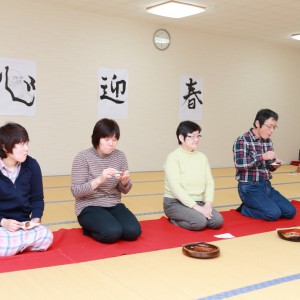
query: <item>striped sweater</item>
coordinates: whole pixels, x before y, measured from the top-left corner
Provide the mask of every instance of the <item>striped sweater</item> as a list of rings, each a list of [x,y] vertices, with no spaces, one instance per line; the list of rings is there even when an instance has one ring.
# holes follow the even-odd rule
[[[81,151],[74,159],[72,167],[71,180],[71,191],[76,200],[75,203],[75,212],[77,217],[85,207],[92,206],[110,207],[116,205],[121,202],[121,193],[126,194],[130,191],[132,184],[130,180],[126,187],[122,186],[120,182],[117,178],[111,178],[94,190],[91,188],[91,181],[101,175],[102,171],[107,168],[114,168],[120,171],[124,171],[128,170],[128,163],[125,154],[119,150],[114,150],[111,154],[103,156],[99,154],[95,148],[91,147],[91,148]]]

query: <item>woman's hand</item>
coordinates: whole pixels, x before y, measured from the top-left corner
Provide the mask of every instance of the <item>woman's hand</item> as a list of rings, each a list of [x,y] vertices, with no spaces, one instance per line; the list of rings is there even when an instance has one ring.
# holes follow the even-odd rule
[[[12,219],[7,219],[3,218],[1,221],[1,226],[8,230],[9,231],[14,232],[16,231],[22,227],[22,223]]]
[[[32,222],[36,223],[40,223],[40,218],[35,218],[31,219]]]
[[[126,170],[126,172],[125,170],[119,178],[121,183],[124,187],[128,185],[126,184],[128,184],[130,179],[130,175],[128,170]]]
[[[201,206],[197,204],[194,205],[193,208],[194,209],[199,212],[203,214],[207,219],[211,219],[212,217],[212,204],[210,202],[206,202],[204,206]]]
[[[117,170],[113,168],[107,168],[102,171],[102,174],[93,180],[91,182],[92,189],[94,190],[99,186],[104,183],[109,179],[113,177],[115,177]]]
[[[99,176],[102,180],[102,182],[106,182],[109,179],[116,176],[117,170],[113,168],[108,168],[103,170],[101,175]]]

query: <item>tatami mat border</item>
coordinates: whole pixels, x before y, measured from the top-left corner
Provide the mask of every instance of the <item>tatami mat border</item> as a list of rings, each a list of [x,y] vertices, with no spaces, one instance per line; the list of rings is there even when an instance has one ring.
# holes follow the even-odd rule
[[[292,275],[291,275],[266,281],[259,283],[239,288],[224,292],[196,299],[197,300],[214,300],[225,299],[254,291],[266,288],[276,285],[300,279],[300,273]]]

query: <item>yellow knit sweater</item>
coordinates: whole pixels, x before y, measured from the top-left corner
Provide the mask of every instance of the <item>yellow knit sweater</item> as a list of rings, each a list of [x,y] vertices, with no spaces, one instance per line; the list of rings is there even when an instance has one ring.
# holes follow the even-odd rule
[[[195,201],[213,202],[214,196],[214,182],[207,157],[202,153],[198,151],[189,152],[185,150],[180,146],[169,154],[164,166],[165,174],[165,187],[164,196],[170,198],[176,199],[180,201],[186,206],[191,208],[196,204]]]

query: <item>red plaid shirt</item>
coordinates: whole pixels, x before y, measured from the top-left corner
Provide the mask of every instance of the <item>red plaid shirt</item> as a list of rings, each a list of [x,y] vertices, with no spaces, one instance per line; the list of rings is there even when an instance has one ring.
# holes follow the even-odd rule
[[[275,160],[263,160],[262,156],[265,152],[269,151],[273,151],[273,144],[270,138],[265,140],[256,138],[251,129],[250,130],[236,139],[233,146],[234,162],[236,170],[236,178],[238,181],[245,182],[266,181],[272,178],[270,171],[276,170],[270,164]]]

